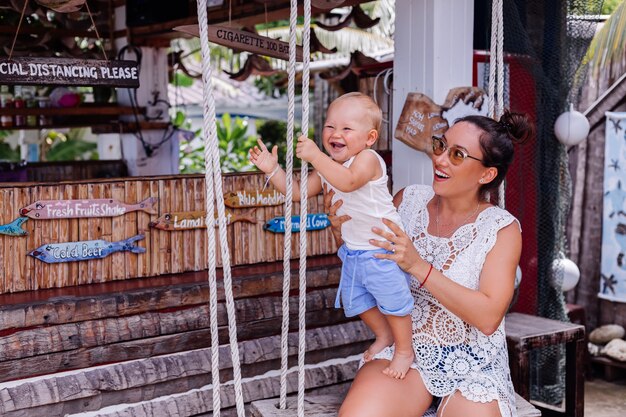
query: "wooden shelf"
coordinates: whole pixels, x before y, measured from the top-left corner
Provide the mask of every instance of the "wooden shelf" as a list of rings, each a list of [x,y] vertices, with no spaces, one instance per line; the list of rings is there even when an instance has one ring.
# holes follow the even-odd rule
[[[89,103],[75,107],[57,108],[53,107],[43,108],[3,108],[0,112],[4,115],[25,115],[23,116],[32,115],[61,116],[108,116],[133,115],[133,108],[129,107],[113,105],[98,105]],[[144,114],[145,108],[141,107],[136,109],[138,114]]]

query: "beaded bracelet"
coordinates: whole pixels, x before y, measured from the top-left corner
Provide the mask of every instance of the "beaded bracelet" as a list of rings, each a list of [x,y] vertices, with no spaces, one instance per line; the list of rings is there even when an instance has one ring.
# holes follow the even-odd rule
[[[263,187],[263,190],[265,190],[269,183],[271,178],[279,171],[281,165],[277,164],[270,174],[266,174],[266,179],[265,183]]]
[[[423,281],[420,284],[418,288],[419,289],[423,287],[430,275],[432,271],[433,267],[433,265],[432,264],[428,264],[430,265],[429,270]]]

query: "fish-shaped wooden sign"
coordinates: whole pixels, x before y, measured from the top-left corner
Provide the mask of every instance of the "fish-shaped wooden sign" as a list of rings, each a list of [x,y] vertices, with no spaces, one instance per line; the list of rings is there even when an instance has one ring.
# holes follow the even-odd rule
[[[104,258],[112,253],[124,251],[129,251],[136,254],[143,253],[147,250],[134,244],[134,243],[140,240],[144,239],[144,235],[137,235],[127,239],[116,242],[110,242],[103,240],[97,240],[49,244],[43,245],[27,254],[46,263],[55,263],[79,261]]]
[[[119,216],[132,211],[143,211],[153,215],[157,213],[153,206],[157,202],[157,198],[150,197],[136,204],[126,204],[113,199],[64,200],[40,200],[19,210],[21,215],[36,219],[55,219],[78,218],[111,217]]]
[[[306,226],[308,231],[315,230],[321,230],[330,226],[330,221],[325,213],[317,213],[315,214],[308,214]],[[285,217],[275,217],[265,222],[263,229],[275,233],[285,233]],[[292,216],[292,232],[300,232],[300,216]]]
[[[263,191],[255,190],[240,190],[236,191],[224,193],[224,202],[226,206],[233,208],[255,207],[274,206],[283,204],[285,201],[285,196],[277,190],[267,190]]]
[[[0,225],[0,234],[3,234],[11,236],[24,236],[29,235],[27,231],[20,227],[28,220],[28,217],[19,217],[14,220],[8,224]]]
[[[149,223],[150,227],[168,231],[196,229],[205,227],[206,215],[206,211],[194,211],[192,212],[176,212],[166,213],[154,221]],[[226,219],[228,224],[241,221],[243,222],[258,223],[255,214],[256,209],[254,208],[240,213],[236,213],[226,209]],[[215,219],[214,226],[217,227],[217,213],[215,213]]]

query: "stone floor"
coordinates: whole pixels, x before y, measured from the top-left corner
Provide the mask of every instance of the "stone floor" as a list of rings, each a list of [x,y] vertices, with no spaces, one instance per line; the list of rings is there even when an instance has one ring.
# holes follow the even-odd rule
[[[586,381],[585,386],[585,417],[626,417],[626,379],[609,382],[599,378],[590,381]]]

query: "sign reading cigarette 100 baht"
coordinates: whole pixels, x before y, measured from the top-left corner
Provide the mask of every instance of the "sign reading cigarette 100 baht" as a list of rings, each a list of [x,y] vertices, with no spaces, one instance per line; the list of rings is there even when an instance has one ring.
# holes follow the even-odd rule
[[[24,57],[16,57],[9,60],[5,58],[0,58],[0,83],[5,84],[30,85],[64,85],[87,86],[107,86],[129,88],[135,88],[139,86],[139,69],[137,63],[133,61],[124,61],[114,60],[110,61],[100,60],[89,60],[54,58]]]

